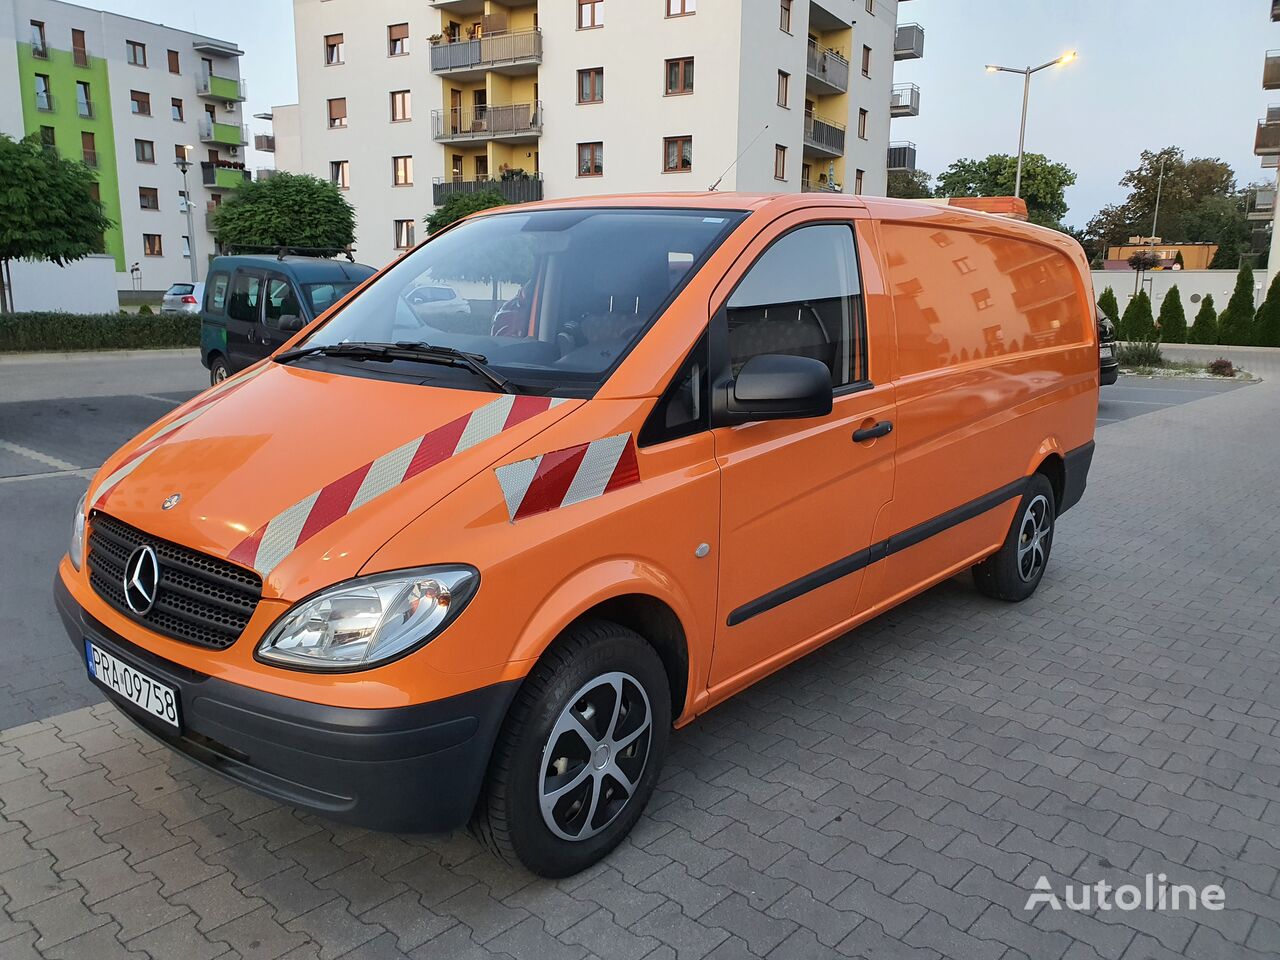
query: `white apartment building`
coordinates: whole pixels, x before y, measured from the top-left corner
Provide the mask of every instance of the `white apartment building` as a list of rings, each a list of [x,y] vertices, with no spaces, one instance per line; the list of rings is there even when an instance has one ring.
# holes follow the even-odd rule
[[[190,278],[193,260],[201,280],[214,244],[207,228],[207,213],[247,176],[243,163],[247,131],[241,111],[246,91],[239,70],[240,49],[234,43],[55,0],[0,0],[0,131],[16,138],[36,134],[65,157],[84,162],[97,173],[99,197],[115,226],[104,237],[105,252],[115,260],[116,289],[159,290]],[[174,161],[187,158],[186,190],[190,192],[193,231],[189,226],[183,173]]]
[[[894,61],[923,54],[923,30],[899,30],[897,0],[445,0],[294,0],[299,103],[271,111],[296,131],[298,170],[339,182],[358,213],[357,257],[378,266],[421,237],[423,217],[454,193],[496,188],[512,201],[623,192],[734,190],[763,192],[825,190],[879,194],[885,192],[890,118],[918,111],[919,91],[902,96],[893,90]],[[278,152],[277,168],[292,168]]]

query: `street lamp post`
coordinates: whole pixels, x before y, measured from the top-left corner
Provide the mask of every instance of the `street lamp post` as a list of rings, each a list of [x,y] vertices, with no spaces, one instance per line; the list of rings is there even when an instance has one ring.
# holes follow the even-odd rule
[[[191,280],[193,284],[198,283],[198,271],[196,243],[192,211],[192,200],[189,188],[187,174],[192,164],[188,158],[191,146],[183,146],[183,156],[175,160],[175,165],[182,172],[185,199],[186,217],[188,229],[188,249],[190,265]]]
[[[1020,197],[1020,192],[1024,155],[1025,137],[1031,76],[1035,73],[1056,65],[1064,65],[1074,60],[1077,56],[1076,51],[1070,51],[1057,58],[1035,67],[1013,68],[991,64],[985,66],[988,73],[1007,72],[1022,75],[1024,79],[1024,91],[1022,106],[1014,197]]]

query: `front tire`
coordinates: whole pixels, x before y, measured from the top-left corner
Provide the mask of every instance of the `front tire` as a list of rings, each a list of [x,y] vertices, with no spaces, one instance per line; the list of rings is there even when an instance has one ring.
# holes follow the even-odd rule
[[[475,833],[498,856],[543,877],[556,878],[575,874],[606,856],[631,830],[650,798],[664,758],[671,725],[670,691],[664,667],[655,650],[637,633],[609,621],[585,621],[573,626],[550,648],[524,682],[501,729],[472,826]]]
[[[210,360],[210,379],[211,385],[216,385],[227,379],[230,374],[229,368],[224,357],[216,355]]]
[[[1042,578],[1049,559],[1056,520],[1056,498],[1051,484],[1043,474],[1036,473],[1029,478],[1027,489],[1020,501],[1009,531],[1000,549],[972,569],[977,590],[991,597],[1012,602],[1022,601],[1034,593]]]

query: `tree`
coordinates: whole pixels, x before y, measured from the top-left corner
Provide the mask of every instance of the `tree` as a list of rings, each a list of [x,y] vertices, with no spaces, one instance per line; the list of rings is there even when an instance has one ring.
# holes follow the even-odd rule
[[[54,150],[43,147],[37,135],[18,141],[0,133],[0,313],[13,312],[10,265],[13,259],[46,260],[61,266],[102,250],[104,232],[113,226],[93,193],[95,178],[91,171],[81,163],[62,158]]]
[[[508,204],[507,199],[496,189],[487,189],[472,193],[456,193],[449,198],[429,216],[425,220],[429,236],[433,235],[453,223],[473,213]]]
[[[1206,294],[1188,335],[1188,342],[1195,344],[1216,344],[1218,340],[1218,323],[1212,295]]]
[[[923,170],[895,170],[889,172],[888,177],[887,196],[891,197],[913,199],[928,198],[934,195],[931,175]]]
[[[1178,250],[1176,253],[1174,265],[1178,268],[1185,268],[1185,262],[1182,251]]]
[[[1114,324],[1118,325],[1120,317],[1118,303],[1114,291],[1109,285],[1099,297],[1097,301],[1097,305],[1100,313],[1107,318]]]
[[[1280,347],[1280,273],[1277,273],[1270,286],[1266,297],[1255,318],[1254,331],[1255,346]]]
[[[354,241],[356,213],[335,184],[310,175],[279,172],[269,179],[245,182],[230,193],[212,217],[212,229],[219,244],[226,248],[249,252],[291,248],[322,256],[333,256],[350,248]]]
[[[1152,341],[1157,339],[1150,299],[1144,289],[1131,299],[1122,316],[1119,327],[1119,339],[1130,342],[1145,341]]]
[[[1249,345],[1253,343],[1254,296],[1252,268],[1247,261],[1240,266],[1234,290],[1226,308],[1218,318],[1219,343],[1226,345]]]
[[[1029,220],[1037,224],[1059,228],[1068,210],[1064,191],[1076,182],[1076,174],[1063,164],[1049,161],[1043,154],[1027,153],[1024,157],[1021,197],[1027,202]],[[1017,157],[1004,154],[993,154],[981,160],[961,159],[954,162],[939,176],[936,195],[949,197],[960,196],[1013,196],[1016,179]]]
[[[1160,258],[1151,250],[1144,249],[1136,251],[1130,255],[1127,261],[1130,267],[1136,271],[1142,272],[1152,269],[1160,263]]]
[[[1185,313],[1179,289],[1176,284],[1171,286],[1164,299],[1161,306],[1158,319],[1160,340],[1165,343],[1184,343],[1187,339],[1187,325]]]

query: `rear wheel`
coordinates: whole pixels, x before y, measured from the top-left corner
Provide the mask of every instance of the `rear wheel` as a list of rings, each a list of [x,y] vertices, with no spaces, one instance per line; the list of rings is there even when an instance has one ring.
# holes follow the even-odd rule
[[[652,792],[664,757],[671,723],[670,693],[665,670],[654,649],[638,634],[609,621],[587,621],[574,626],[549,650],[522,685],[499,736],[473,824],[477,836],[499,856],[544,877],[566,877],[591,865],[611,851],[634,826]]]
[[[1056,518],[1055,493],[1046,476],[1036,473],[1029,478],[1028,486],[1019,503],[1012,525],[1000,550],[973,568],[975,585],[982,593],[995,598],[1014,602],[1023,600],[1034,593],[1046,569],[1050,554]]]
[[[225,358],[219,355],[216,355],[210,359],[210,377],[211,385],[216,385],[227,379],[230,372],[226,362]]]

